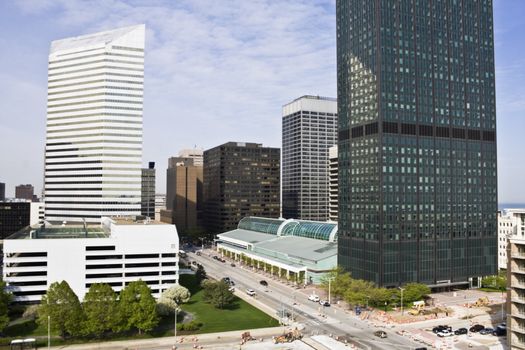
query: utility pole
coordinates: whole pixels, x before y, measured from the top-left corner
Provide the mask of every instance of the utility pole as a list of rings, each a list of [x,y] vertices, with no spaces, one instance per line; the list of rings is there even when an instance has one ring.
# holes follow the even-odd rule
[[[400,289],[401,293],[401,313],[403,316],[403,294],[404,288],[400,287],[397,287]]]

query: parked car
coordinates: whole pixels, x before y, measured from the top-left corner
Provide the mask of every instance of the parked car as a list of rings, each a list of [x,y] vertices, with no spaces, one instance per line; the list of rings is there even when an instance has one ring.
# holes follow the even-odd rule
[[[493,334],[494,330],[493,328],[488,327],[486,328],[485,328],[479,331],[479,335],[480,334],[484,335]]]
[[[374,335],[380,338],[385,338],[387,337],[387,333],[385,331],[379,330],[373,333]]]
[[[468,330],[471,332],[479,332],[485,328],[483,325],[477,324],[475,325],[474,325]]]
[[[313,294],[309,296],[308,299],[309,300],[315,302],[319,302],[320,300],[319,296],[318,296],[314,294]]]
[[[246,293],[251,296],[255,296],[256,294],[256,292],[252,289],[246,289]]]
[[[234,263],[229,264],[232,266],[230,267],[236,267],[236,264]]]
[[[196,254],[197,256],[201,256],[201,251],[197,251]]]
[[[446,330],[443,330],[437,333],[438,338],[439,337],[449,337],[454,335],[454,333],[450,331]]]
[[[454,331],[455,336],[456,335],[460,335],[469,333],[467,332],[469,331],[465,328],[460,328]]]
[[[218,260],[219,258],[219,257],[215,255],[214,257],[213,255],[213,259]]]
[[[330,303],[326,300],[321,300],[320,299],[319,304],[326,307],[330,306]]]
[[[264,280],[262,280],[259,282],[262,286],[266,286],[264,287],[268,286],[268,282]]]
[[[432,332],[436,334],[445,330],[449,332],[452,332],[452,327],[451,327],[447,325],[438,325],[432,329]]]
[[[501,325],[498,325],[495,329],[492,334],[495,336],[503,336],[507,334],[506,325],[505,326]]]
[[[415,348],[415,350],[428,350],[427,347],[417,347],[419,348]]]

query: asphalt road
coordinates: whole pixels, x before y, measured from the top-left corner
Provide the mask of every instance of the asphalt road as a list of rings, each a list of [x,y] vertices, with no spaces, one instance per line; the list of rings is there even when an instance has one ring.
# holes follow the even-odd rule
[[[187,260],[196,261],[203,265],[209,277],[220,279],[228,277],[235,281],[236,294],[246,299],[246,289],[251,288],[257,293],[252,302],[261,308],[270,308],[277,317],[278,310],[284,309],[298,318],[295,320],[305,326],[304,335],[322,334],[345,335],[360,344],[363,349],[395,350],[414,349],[421,345],[397,334],[393,330],[386,330],[389,338],[381,339],[372,335],[376,328],[371,328],[369,324],[352,315],[348,315],[340,307],[322,307],[318,304],[308,300],[306,292],[301,289],[294,288],[270,279],[266,276],[255,272],[249,267],[241,267],[237,262],[235,267],[231,267],[229,259],[225,264],[212,258],[212,256],[220,254],[211,250],[205,250],[200,257],[190,251]],[[259,281],[265,279],[268,283],[267,287],[261,285]]]

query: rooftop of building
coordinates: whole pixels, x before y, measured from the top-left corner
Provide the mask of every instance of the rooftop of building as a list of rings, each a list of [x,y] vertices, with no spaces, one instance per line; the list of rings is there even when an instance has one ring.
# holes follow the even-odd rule
[[[321,96],[317,95],[304,95],[300,97],[299,97],[288,103],[284,105],[286,105],[299,101],[303,99],[318,100],[326,101],[337,102],[337,98]]]

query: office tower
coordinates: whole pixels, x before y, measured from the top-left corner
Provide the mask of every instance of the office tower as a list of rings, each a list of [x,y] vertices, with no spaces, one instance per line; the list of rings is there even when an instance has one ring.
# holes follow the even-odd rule
[[[100,222],[101,216],[140,215],[141,211],[142,118],[143,104],[144,52],[145,25],[140,25],[60,40],[52,42],[49,57],[47,123],[45,170],[45,219],[51,222],[74,221]]]
[[[409,282],[420,282],[436,287],[475,283],[474,277],[496,273],[497,233],[496,128],[492,1],[423,1],[403,0],[397,1],[337,0],[337,36],[339,135],[339,264],[352,272],[352,276],[372,281],[381,286],[396,286]]]
[[[20,199],[24,199],[32,201],[34,198],[34,187],[30,184],[22,184],[15,187],[15,198]]]
[[[26,201],[5,201],[0,203],[0,239],[3,239],[9,236],[18,231],[26,226],[30,225],[31,203]]]
[[[181,156],[168,158],[167,181],[166,210],[161,212],[162,221],[175,224],[181,235],[187,235],[199,232],[202,228],[201,220],[202,216],[202,205],[203,197],[202,193],[203,183],[203,166],[194,164],[202,164],[202,152],[196,159],[190,154],[186,154],[188,157]]]
[[[184,158],[189,158],[193,159],[193,165],[196,166],[203,166],[203,150],[194,148],[195,149],[184,149],[180,151],[179,152],[179,157]]]
[[[337,145],[336,145],[329,148],[329,221],[338,221],[338,149]]]
[[[156,175],[155,166],[155,162],[148,162],[148,168],[142,168],[141,185],[141,215],[146,216],[152,219],[155,219],[155,179]]]
[[[205,151],[204,156],[204,208],[205,226],[209,233],[218,233],[228,231],[236,228],[239,221],[246,216],[252,216],[272,218],[278,218],[280,210],[280,184],[279,180],[280,172],[280,148],[264,147],[260,144],[252,143],[229,142]]]
[[[303,96],[283,106],[282,133],[282,215],[286,218],[292,218],[310,220],[325,221],[329,219],[328,160],[328,148],[337,143],[337,99],[315,96]]]
[[[166,210],[166,195],[157,193],[155,195],[155,220],[157,221],[161,221],[161,212],[162,210]]]
[[[5,199],[5,183],[1,183],[0,181],[0,201],[4,201]]]

